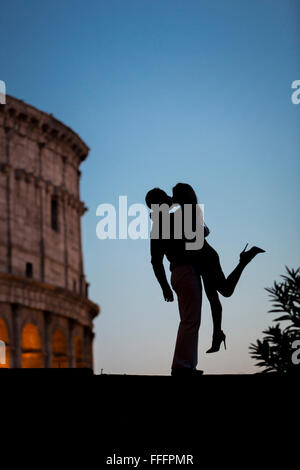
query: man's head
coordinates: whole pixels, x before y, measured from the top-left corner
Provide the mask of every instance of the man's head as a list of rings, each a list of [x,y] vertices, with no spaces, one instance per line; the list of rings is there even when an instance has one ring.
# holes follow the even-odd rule
[[[145,201],[148,207],[151,209],[151,205],[156,204],[160,205],[165,204],[172,206],[172,199],[166,192],[159,188],[153,188],[146,194]]]

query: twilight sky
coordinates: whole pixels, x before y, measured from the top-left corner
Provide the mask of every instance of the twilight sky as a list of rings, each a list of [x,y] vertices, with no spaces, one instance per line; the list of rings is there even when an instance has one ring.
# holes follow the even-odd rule
[[[195,188],[200,202],[205,205],[205,220],[211,231],[208,241],[219,252],[224,272],[229,274],[246,242],[266,248],[267,253],[259,256],[248,266],[233,297],[222,300],[224,311],[224,330],[227,336],[227,351],[209,355],[204,354],[211,342],[212,324],[208,303],[204,299],[199,351],[199,367],[210,373],[239,373],[256,371],[248,351],[249,344],[261,336],[262,330],[271,324],[273,315],[266,313],[270,307],[266,288],[284,272],[284,266],[299,267],[300,106],[291,103],[291,83],[300,78],[300,4],[298,0],[104,0],[13,0],[1,4],[0,29],[0,80],[5,80],[8,93],[54,115],[76,131],[91,148],[89,159],[83,163],[81,195],[90,211],[83,217],[83,243],[87,280],[91,283],[90,297],[101,306],[102,312],[95,322],[95,372],[112,373],[169,374],[178,323],[177,303],[165,303],[150,264],[148,240],[99,240],[96,236],[96,207],[103,202],[118,205],[118,195],[127,195],[129,204],[144,202],[145,193],[155,185],[169,191],[179,181],[187,182]]]

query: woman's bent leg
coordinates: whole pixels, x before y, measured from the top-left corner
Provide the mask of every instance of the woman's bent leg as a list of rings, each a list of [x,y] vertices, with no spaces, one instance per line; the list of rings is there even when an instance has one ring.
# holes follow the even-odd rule
[[[215,289],[225,297],[230,297],[233,293],[237,284],[246,265],[246,264],[240,262],[228,277],[226,278],[223,272],[220,262],[219,255],[211,246],[207,244],[207,252],[206,257],[204,260],[204,265],[202,268],[203,275],[207,274],[207,277],[211,278],[211,283],[215,282]]]
[[[220,286],[221,290],[218,289],[221,294],[225,297],[230,297],[233,293],[238,282],[245,267],[246,266],[239,263],[229,276],[227,277],[226,282],[222,285]]]
[[[196,369],[198,358],[198,335],[201,318],[202,288],[201,279],[196,270],[192,265],[177,266],[172,273],[171,280],[172,286],[177,295],[179,308],[180,320],[172,366],[173,369],[182,368]]]

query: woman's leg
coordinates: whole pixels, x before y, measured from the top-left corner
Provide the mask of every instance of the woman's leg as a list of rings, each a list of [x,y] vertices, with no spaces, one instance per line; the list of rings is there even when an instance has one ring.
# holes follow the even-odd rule
[[[202,294],[202,288],[201,279],[196,270],[192,265],[177,266],[172,272],[171,281],[172,286],[177,295],[179,308],[180,320],[172,365],[172,369],[183,368],[196,369],[198,358],[198,335],[201,318]]]
[[[230,297],[233,293],[238,282],[245,267],[246,267],[246,263],[239,262],[235,268],[227,278],[225,276],[222,269],[218,253],[208,244],[207,245],[206,252],[204,260],[205,267],[203,265],[202,272],[204,276],[206,272],[210,280],[210,284],[215,282],[215,289],[225,297]]]
[[[217,280],[216,287],[219,292],[225,297],[230,297],[233,293],[238,282],[245,267],[246,266],[239,263],[227,278],[225,278],[224,274],[221,267],[220,262],[217,268],[217,277],[216,275]]]
[[[218,293],[214,284],[214,279],[211,279],[210,276],[203,275],[202,277],[205,291],[208,300],[210,304],[213,322],[214,334],[221,330],[222,322],[222,305],[219,299]]]

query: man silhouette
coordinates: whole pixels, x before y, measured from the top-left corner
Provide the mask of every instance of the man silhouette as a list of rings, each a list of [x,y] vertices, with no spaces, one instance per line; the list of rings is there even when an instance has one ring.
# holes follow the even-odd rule
[[[173,293],[166,276],[163,261],[165,255],[170,263],[171,279],[171,284],[177,295],[179,309],[180,319],[171,372],[172,376],[180,376],[201,375],[203,371],[196,370],[198,351],[198,333],[201,319],[202,287],[200,276],[188,257],[185,248],[186,240],[182,237],[179,239],[174,238],[175,216],[173,212],[168,212],[170,226],[169,237],[164,239],[163,235],[163,215],[166,216],[166,212],[160,211],[159,206],[165,205],[165,209],[170,209],[173,203],[172,198],[159,188],[155,188],[148,192],[145,199],[148,207],[158,211],[155,215],[153,211],[150,216],[153,222],[150,245],[151,257],[151,261],[155,275],[162,289],[164,300],[169,302],[174,300]]]

